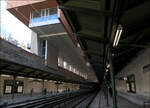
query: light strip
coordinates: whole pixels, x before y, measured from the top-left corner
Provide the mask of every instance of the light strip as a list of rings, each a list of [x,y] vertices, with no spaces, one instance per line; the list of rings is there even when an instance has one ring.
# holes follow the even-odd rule
[[[107,64],[107,68],[110,68],[110,64]]]
[[[16,77],[22,79],[20,78],[24,78],[25,77],[19,76]]]
[[[118,45],[121,35],[122,31],[122,27],[123,26],[119,25],[116,33],[113,45],[113,47],[116,47]]]
[[[120,39],[121,34],[122,32],[122,28],[119,33],[118,38],[116,43],[116,47],[117,46]]]
[[[113,45],[114,47],[116,44],[117,39],[119,32],[119,30],[117,30],[115,38]]]
[[[118,31],[118,33],[116,37],[116,41],[114,46],[117,46],[117,42],[119,38],[120,30],[116,30]]]
[[[1,74],[0,76],[3,77],[10,77],[10,75]]]

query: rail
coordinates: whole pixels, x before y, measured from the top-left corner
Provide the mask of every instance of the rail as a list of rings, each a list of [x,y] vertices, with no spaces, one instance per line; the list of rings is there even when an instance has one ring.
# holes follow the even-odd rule
[[[44,108],[42,107],[46,108],[50,107],[50,108],[55,106],[58,105],[65,104],[66,102],[71,100],[77,97],[85,95],[90,93],[92,91],[87,90],[89,91],[79,91],[67,93],[63,93],[47,97],[45,97],[41,98],[28,101],[26,101],[18,103],[7,105],[3,105],[2,108],[36,108],[34,107],[39,108]]]

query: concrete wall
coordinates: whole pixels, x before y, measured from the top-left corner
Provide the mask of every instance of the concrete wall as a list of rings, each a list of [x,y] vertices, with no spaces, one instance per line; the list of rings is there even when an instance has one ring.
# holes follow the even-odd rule
[[[32,31],[31,32],[31,52],[37,55],[38,55],[38,37],[36,33]]]
[[[32,87],[34,89],[34,93],[38,93],[42,92],[42,81],[41,80],[37,80],[32,78],[25,78],[21,77],[23,78],[19,77],[21,78],[17,77],[16,76],[16,80],[23,81],[24,83],[23,94],[30,94]],[[0,91],[0,96],[6,96],[3,94],[4,80],[13,80],[13,77],[11,76],[0,76],[0,88],[1,86]]]
[[[46,88],[48,94],[49,93],[56,93],[57,91],[57,87],[56,82],[51,80],[49,81],[45,80],[43,85],[43,81],[40,79],[31,78],[21,77],[16,77],[16,80],[21,81],[23,81],[24,82],[23,93],[19,94],[15,94],[14,97],[15,98],[24,97],[22,96],[27,96],[27,97],[31,95],[31,90],[33,87],[33,96],[41,96],[42,94],[42,90]],[[13,77],[11,76],[1,76],[0,74],[0,105],[1,103],[1,102],[8,101],[6,100],[10,101],[11,98],[12,100],[13,95],[11,94],[5,94],[3,93],[4,87],[4,80],[13,80]],[[74,84],[62,82],[62,83],[58,85],[58,91],[61,92],[65,91],[69,89],[70,89],[70,91],[80,90],[79,89],[79,84]]]
[[[136,89],[136,93],[129,93],[127,92],[126,81],[122,80],[116,80],[116,88],[119,94],[138,104],[143,104],[143,101],[145,101],[149,99],[150,99],[150,69],[146,72],[143,71],[143,67],[149,64],[150,64],[150,49],[146,49],[148,50],[145,50],[141,52],[128,64],[127,65],[124,69],[122,69],[120,73],[116,76],[117,78],[121,77],[125,77],[129,75],[134,74],[135,76]]]
[[[51,44],[49,40],[47,40],[47,65],[55,69],[58,69],[58,50],[55,46]]]

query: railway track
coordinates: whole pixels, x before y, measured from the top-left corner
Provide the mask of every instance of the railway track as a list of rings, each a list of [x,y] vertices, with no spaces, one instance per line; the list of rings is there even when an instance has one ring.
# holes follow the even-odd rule
[[[63,108],[62,106],[66,104],[66,102],[70,102],[70,101],[74,102],[71,100],[77,99],[77,98],[82,96],[83,97],[87,94],[91,93],[91,91],[78,91],[76,92],[64,93],[51,96],[47,97],[45,97],[33,100],[23,102],[12,104],[6,105],[1,108],[52,108],[58,106],[60,108],[62,107]]]

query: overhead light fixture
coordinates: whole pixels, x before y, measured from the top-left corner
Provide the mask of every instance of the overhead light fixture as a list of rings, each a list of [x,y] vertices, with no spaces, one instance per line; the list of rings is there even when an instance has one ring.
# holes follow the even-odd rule
[[[122,78],[126,81],[127,81],[127,77]]]
[[[10,75],[1,74],[0,76],[3,77],[10,77]]]
[[[29,78],[27,79],[34,80],[34,78],[33,78]]]
[[[81,48],[79,43],[77,43],[77,45],[80,49]]]
[[[42,81],[42,79],[37,79],[38,81]]]
[[[118,25],[118,29],[117,29],[114,41],[113,46],[114,47],[116,47],[118,45],[121,35],[123,29],[121,25]]]
[[[20,78],[25,78],[21,76],[16,77],[22,79]]]
[[[110,64],[107,64],[107,68],[110,68]]]
[[[89,68],[90,64],[89,61],[88,63],[87,61],[86,66],[88,66]]]
[[[106,68],[105,70],[107,74],[108,70],[108,69]]]

